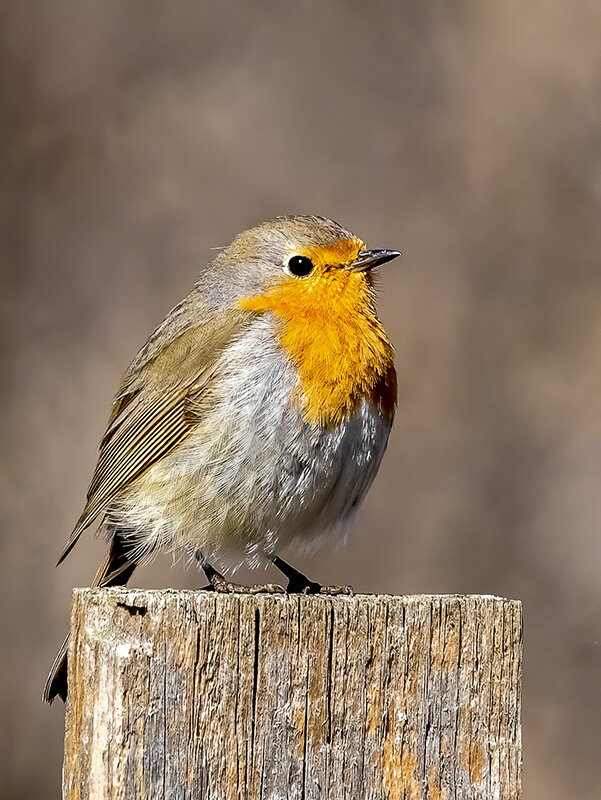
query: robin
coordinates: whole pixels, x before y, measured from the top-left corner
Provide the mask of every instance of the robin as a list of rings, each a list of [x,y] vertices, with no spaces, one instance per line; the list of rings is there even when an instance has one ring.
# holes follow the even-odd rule
[[[270,559],[288,579],[287,591],[312,593],[325,590],[276,555],[285,544],[343,530],[366,493],[380,465],[394,417],[397,391],[392,347],[376,314],[372,269],[401,255],[397,250],[368,250],[362,241],[334,221],[319,216],[283,216],[241,233],[205,270],[193,290],[156,329],[128,367],[115,398],[84,508],[58,562],[62,563],[86,528],[99,519],[111,545],[92,585],[103,587],[127,584],[136,566],[158,552],[185,551],[195,553],[212,588],[218,591],[283,591],[275,585],[243,587],[228,580],[214,568],[236,559],[255,565]],[[47,702],[66,694],[66,639],[46,682],[43,697]]]

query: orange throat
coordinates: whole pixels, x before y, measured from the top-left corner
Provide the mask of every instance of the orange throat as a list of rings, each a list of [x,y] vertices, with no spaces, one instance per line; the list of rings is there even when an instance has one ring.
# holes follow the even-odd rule
[[[239,305],[246,310],[259,313],[272,312],[278,317],[280,344],[298,369],[300,384],[294,400],[299,403],[307,423],[334,426],[355,414],[364,398],[378,407],[385,418],[392,422],[396,406],[397,388],[392,346],[376,316],[371,278],[365,274],[342,269],[328,269],[308,280],[286,278],[262,295],[239,300]]]

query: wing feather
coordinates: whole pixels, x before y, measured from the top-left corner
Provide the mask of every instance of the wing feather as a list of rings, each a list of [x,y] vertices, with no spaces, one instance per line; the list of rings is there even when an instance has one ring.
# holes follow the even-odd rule
[[[228,343],[239,333],[248,317],[246,312],[228,310],[201,327],[191,325],[169,342],[163,341],[152,355],[148,356],[148,343],[143,350],[145,357],[142,363],[139,355],[128,370],[115,400],[106,432],[101,440],[99,457],[87,495],[87,503],[59,559],[60,564],[74,546],[84,529],[106,510],[119,493],[183,441],[195,427],[204,406],[202,400],[214,376],[215,364]]]

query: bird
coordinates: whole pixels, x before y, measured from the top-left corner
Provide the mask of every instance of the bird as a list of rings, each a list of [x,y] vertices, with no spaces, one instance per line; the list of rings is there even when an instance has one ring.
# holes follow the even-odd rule
[[[277,217],[243,232],[205,268],[190,294],[175,306],[134,357],[116,393],[83,511],[57,563],[64,561],[86,528],[98,521],[108,541],[108,552],[93,581],[95,587],[126,585],[136,567],[159,553],[186,552],[194,554],[215,591],[282,591],[274,584],[242,587],[222,574],[232,559],[254,566],[271,561],[288,579],[287,591],[311,593],[329,591],[285,562],[278,553],[287,544],[343,535],[379,469],[396,411],[397,387],[393,347],[377,315],[373,269],[402,255],[395,249],[368,249],[363,241],[335,221],[314,214]],[[54,662],[43,690],[44,701],[67,697],[67,636]]]

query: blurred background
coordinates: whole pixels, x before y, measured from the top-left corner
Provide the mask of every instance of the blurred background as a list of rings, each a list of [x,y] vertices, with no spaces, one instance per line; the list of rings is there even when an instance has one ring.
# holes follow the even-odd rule
[[[382,271],[381,316],[396,347],[400,382],[400,412],[380,474],[365,503],[348,549],[295,560],[316,580],[353,584],[358,591],[406,593],[492,593],[523,599],[525,623],[524,703],[524,795],[531,800],[597,799],[601,732],[601,6],[595,0],[456,2],[208,3],[68,0],[9,2],[2,4],[0,71],[1,269],[2,432],[0,595],[4,621],[1,667],[0,796],[14,800],[59,797],[64,706],[40,703],[42,683],[67,626],[71,587],[89,584],[105,546],[88,533],[59,571],[53,565],[81,509],[111,401],[122,372],[155,325],[190,288],[215,247],[228,244],[237,232],[274,215],[301,212],[331,215],[375,247],[399,247],[405,256]],[[134,585],[196,587],[205,581],[164,557],[135,575]]]

